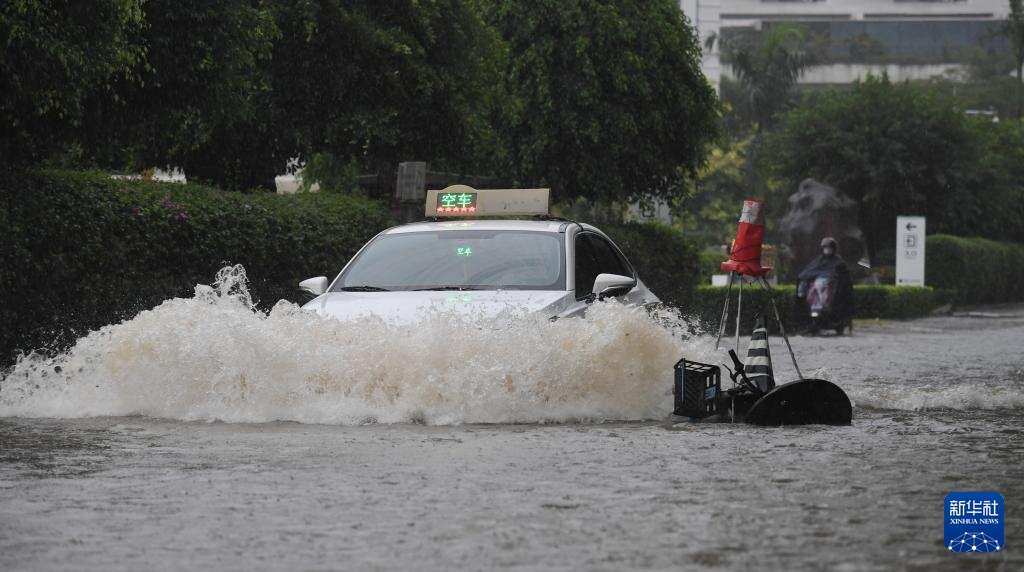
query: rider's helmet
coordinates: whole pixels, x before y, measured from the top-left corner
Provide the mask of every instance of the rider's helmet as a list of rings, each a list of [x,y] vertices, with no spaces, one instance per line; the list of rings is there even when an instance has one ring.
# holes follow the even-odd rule
[[[822,239],[820,245],[821,249],[827,254],[832,254],[836,252],[838,246],[837,242],[834,238],[830,237],[826,237]]]

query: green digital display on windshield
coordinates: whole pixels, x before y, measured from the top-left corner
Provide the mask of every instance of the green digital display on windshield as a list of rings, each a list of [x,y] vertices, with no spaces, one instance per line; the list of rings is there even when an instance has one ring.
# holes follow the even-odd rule
[[[437,199],[436,212],[440,214],[465,213],[474,213],[477,209],[477,193],[463,192],[442,193],[437,194]]]
[[[471,247],[467,246],[461,246],[456,249],[456,255],[462,257],[467,257],[472,256],[473,252]]]

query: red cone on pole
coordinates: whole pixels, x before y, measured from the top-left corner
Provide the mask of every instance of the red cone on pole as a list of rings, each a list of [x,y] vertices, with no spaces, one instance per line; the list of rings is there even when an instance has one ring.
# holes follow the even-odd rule
[[[761,267],[761,255],[764,236],[764,224],[763,201],[748,199],[744,201],[736,237],[733,242],[729,260],[721,263],[720,269],[725,272],[735,272],[739,274],[758,277],[763,276],[769,272],[771,267]]]

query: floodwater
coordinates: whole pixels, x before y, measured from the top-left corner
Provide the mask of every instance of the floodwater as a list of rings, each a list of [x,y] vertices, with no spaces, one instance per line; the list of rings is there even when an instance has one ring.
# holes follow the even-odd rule
[[[714,359],[709,339],[689,335],[684,323],[667,315],[654,319],[612,304],[601,305],[585,320],[505,322],[486,328],[448,316],[414,331],[396,331],[373,321],[347,325],[308,316],[284,304],[266,315],[249,310],[243,284],[225,275],[219,284],[83,338],[71,352],[54,360],[27,357],[0,382],[0,570],[271,569],[465,569],[962,570],[1020,570],[1024,563],[1024,454],[1024,308],[898,323],[861,324],[852,338],[793,338],[804,373],[828,377],[848,390],[856,405],[852,427],[761,428],[715,423],[668,423],[671,365],[682,351],[697,359]],[[1004,494],[1008,514],[1005,552],[956,556],[943,549],[943,497],[951,490],[995,490]],[[793,377],[783,345],[773,337],[773,356],[780,381]]]

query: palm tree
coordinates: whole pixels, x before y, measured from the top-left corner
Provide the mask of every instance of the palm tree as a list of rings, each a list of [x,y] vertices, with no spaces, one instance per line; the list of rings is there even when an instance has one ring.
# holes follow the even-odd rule
[[[758,121],[758,130],[771,127],[774,116],[787,105],[793,89],[804,70],[813,63],[813,57],[806,49],[806,33],[801,26],[789,22],[771,26],[757,41],[735,45],[723,46],[724,55],[737,79],[743,87],[753,116]]]

